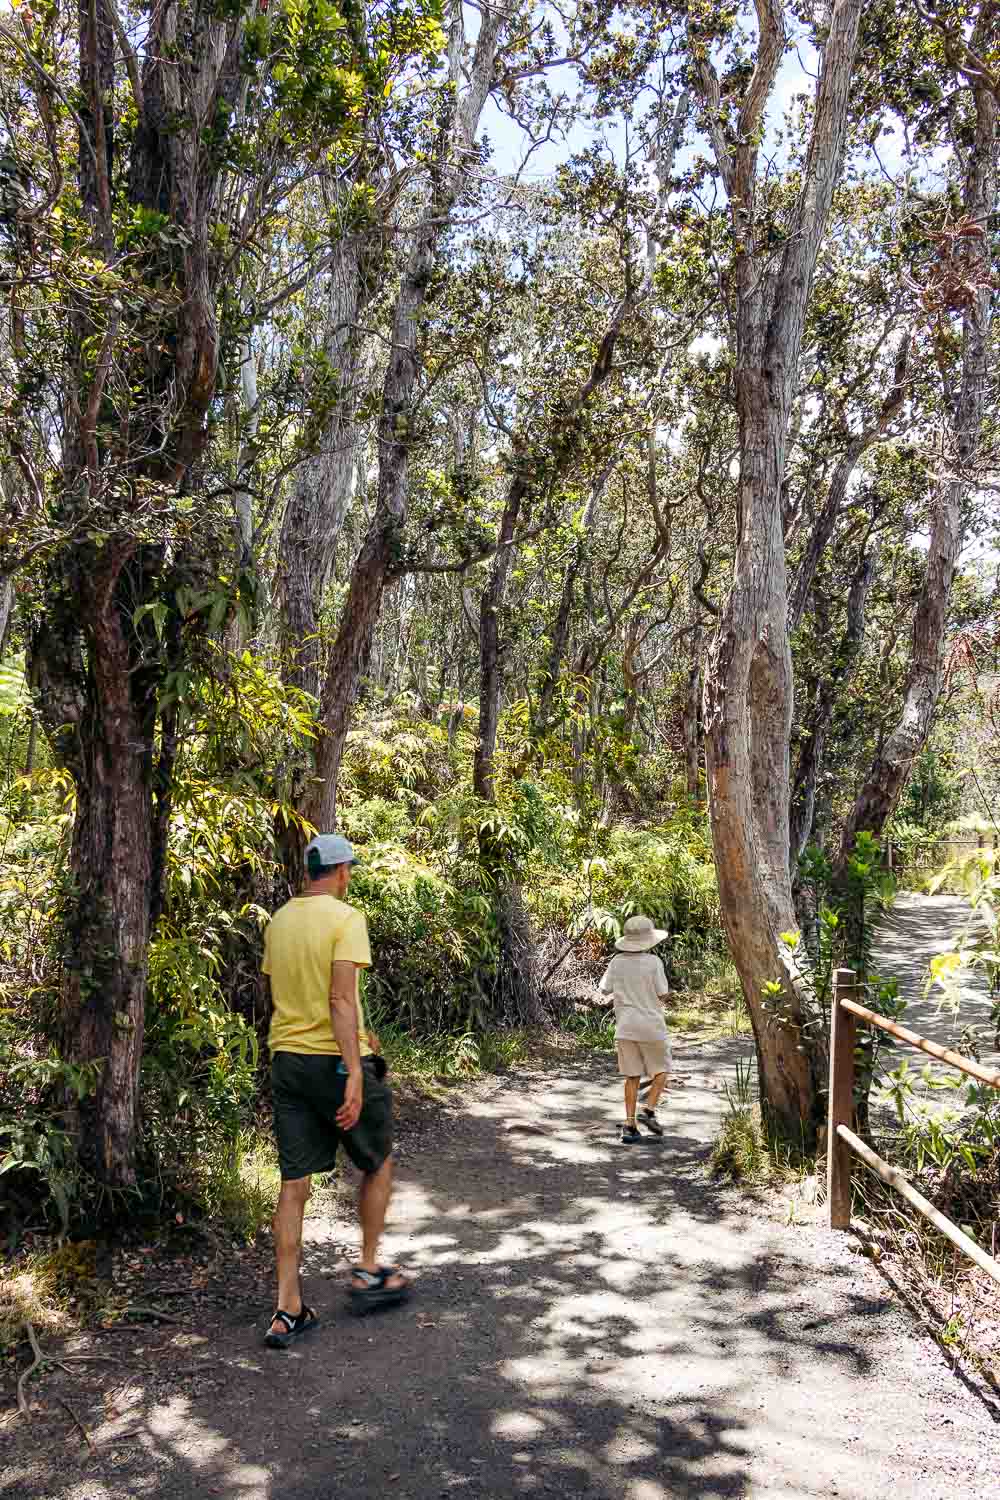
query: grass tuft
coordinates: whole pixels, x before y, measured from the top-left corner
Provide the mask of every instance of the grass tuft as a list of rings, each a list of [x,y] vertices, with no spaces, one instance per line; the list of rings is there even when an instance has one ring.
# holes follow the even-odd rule
[[[73,1292],[60,1274],[59,1263],[64,1250],[76,1251],[76,1246],[67,1246],[56,1251],[19,1258],[17,1264],[0,1263],[0,1351],[12,1350],[24,1336],[24,1324],[31,1322],[39,1334],[65,1335],[77,1325],[73,1307]]]
[[[444,1087],[453,1086],[487,1073],[502,1073],[526,1060],[529,1054],[530,1038],[523,1030],[493,1030],[477,1033],[469,1031],[458,1034],[444,1032],[415,1035],[403,1029],[390,1017],[373,1010],[369,1022],[377,1035],[393,1079],[406,1083],[432,1098],[440,1098]]]
[[[724,1120],[710,1159],[710,1172],[715,1179],[724,1178],[736,1183],[756,1185],[767,1181],[771,1175],[770,1155],[758,1104],[731,1111]]]
[[[815,1171],[815,1159],[769,1133],[759,1102],[756,1064],[750,1060],[737,1063],[733,1079],[723,1086],[728,1107],[708,1164],[711,1176],[750,1187],[776,1186],[794,1181],[802,1182]]]
[[[199,1206],[218,1228],[250,1244],[273,1217],[280,1189],[280,1174],[275,1147],[265,1136],[247,1130],[241,1133],[231,1150],[210,1166],[201,1191]]]

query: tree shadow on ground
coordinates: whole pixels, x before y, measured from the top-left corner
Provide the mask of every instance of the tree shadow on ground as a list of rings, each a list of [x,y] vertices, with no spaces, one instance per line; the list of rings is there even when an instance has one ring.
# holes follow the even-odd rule
[[[120,1496],[222,1496],[229,1500],[319,1500],[345,1493],[399,1497],[587,1496],[599,1500],[657,1500],[779,1494],[870,1499],[884,1492],[872,1477],[890,1474],[898,1432],[893,1424],[855,1425],[886,1329],[889,1302],[852,1287],[850,1270],[797,1255],[795,1241],[707,1182],[703,1169],[719,1104],[696,1086],[671,1098],[669,1140],[628,1151],[615,1144],[617,1094],[598,1064],[573,1067],[563,1079],[531,1078],[441,1126],[430,1148],[401,1174],[393,1249],[418,1269],[419,1286],[409,1308],[360,1320],[350,1317],[340,1290],[345,1263],[331,1243],[331,1225],[314,1225],[306,1256],[307,1297],[325,1307],[324,1324],[308,1342],[281,1356],[259,1346],[262,1300],[256,1286],[233,1287],[233,1303],[187,1381],[138,1376],[118,1396],[115,1417],[95,1402],[82,1414],[98,1450],[72,1458],[65,1438],[47,1453],[17,1451],[0,1481],[3,1500],[116,1500]]]

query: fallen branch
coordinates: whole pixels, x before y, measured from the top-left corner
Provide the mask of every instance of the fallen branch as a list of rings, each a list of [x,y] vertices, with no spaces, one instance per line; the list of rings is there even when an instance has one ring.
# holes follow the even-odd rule
[[[185,1320],[176,1317],[153,1307],[142,1305],[130,1304],[120,1311],[123,1316],[130,1314],[157,1318],[162,1321],[183,1326]]]
[[[17,1384],[17,1402],[20,1413],[28,1415],[30,1410],[24,1391],[24,1385],[35,1370],[41,1363],[46,1362],[70,1375],[74,1373],[69,1367],[69,1363],[90,1362],[101,1362],[119,1364],[124,1362],[111,1356],[100,1354],[66,1354],[56,1356],[46,1352],[39,1345],[32,1323],[27,1322],[24,1326],[35,1357],[32,1364],[24,1371]]]
[[[23,1373],[17,1381],[17,1400],[18,1408],[22,1415],[29,1415],[30,1409],[24,1391],[25,1384],[37,1367],[43,1363],[46,1357],[38,1344],[32,1322],[28,1321],[24,1326],[33,1352],[35,1357],[32,1363]]]
[[[123,1366],[125,1361],[108,1355],[98,1354],[91,1355],[79,1354],[66,1354],[59,1357],[46,1353],[44,1357],[46,1361],[71,1375],[75,1373],[69,1368],[69,1363],[93,1363],[100,1362]]]
[[[92,1453],[96,1453],[96,1446],[90,1434],[74,1410],[64,1398],[60,1397],[58,1399],[60,1404],[67,1412],[89,1446]]]

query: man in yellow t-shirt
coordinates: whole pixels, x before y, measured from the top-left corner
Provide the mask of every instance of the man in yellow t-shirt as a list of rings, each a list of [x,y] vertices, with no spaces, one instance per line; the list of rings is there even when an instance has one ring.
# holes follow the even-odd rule
[[[363,1244],[360,1263],[352,1269],[351,1294],[357,1311],[405,1298],[410,1284],[398,1267],[379,1266],[377,1252],[392,1187],[392,1095],[385,1081],[385,1066],[368,1037],[360,996],[360,970],[372,963],[365,915],[344,901],[356,861],[350,842],[337,834],[319,834],[306,846],[307,890],[278,909],[266,929],[262,972],[269,977],[273,1010],[269,1038],[274,1116],[282,1183],[274,1224],[278,1285],[277,1308],[264,1342],[281,1349],[318,1324],[316,1313],[302,1302],[300,1271],[303,1214],[313,1174],[333,1169],[339,1144],[362,1174],[359,1208]]]

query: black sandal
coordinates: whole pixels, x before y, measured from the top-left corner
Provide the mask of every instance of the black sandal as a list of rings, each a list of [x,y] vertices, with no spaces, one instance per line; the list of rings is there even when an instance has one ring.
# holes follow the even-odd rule
[[[277,1333],[269,1329],[264,1338],[265,1344],[269,1347],[279,1349],[287,1349],[294,1340],[318,1326],[319,1320],[315,1312],[310,1308],[304,1306],[299,1314],[294,1316],[280,1309],[274,1313],[271,1322],[280,1322],[285,1325],[286,1333]]]
[[[361,1267],[352,1267],[351,1276],[364,1280],[365,1286],[361,1288],[350,1286],[349,1291],[353,1312],[359,1316],[378,1307],[395,1305],[407,1299],[412,1285],[398,1266],[381,1267],[373,1272]],[[403,1277],[403,1285],[389,1288],[386,1283],[394,1276]]]
[[[644,1109],[641,1113],[640,1119],[645,1128],[655,1135],[661,1137],[664,1135],[664,1130],[654,1111],[649,1109]]]

